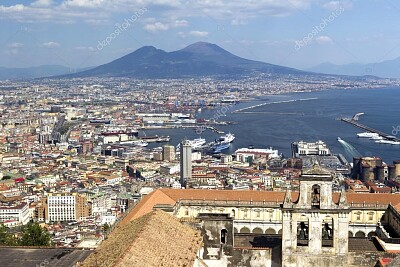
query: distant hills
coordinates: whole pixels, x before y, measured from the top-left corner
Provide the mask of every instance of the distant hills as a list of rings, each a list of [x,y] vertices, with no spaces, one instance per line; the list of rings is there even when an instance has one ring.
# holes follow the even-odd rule
[[[377,63],[362,64],[352,63],[354,64],[337,65],[330,63],[326,63],[320,64],[311,68],[307,69],[309,71],[328,74],[344,75],[361,76],[366,75],[370,75],[387,78],[400,78],[400,57],[392,60],[388,60]]]
[[[33,79],[37,78],[46,77],[69,74],[74,71],[67,67],[59,65],[42,65],[42,66],[22,68],[10,68],[0,67],[0,80],[14,80]],[[76,70],[79,71],[86,70],[88,68]]]
[[[306,72],[295,69],[242,58],[231,53],[214,44],[203,42],[197,42],[177,51],[171,52],[167,52],[156,48],[152,46],[145,46],[131,53],[113,61],[89,70],[69,75],[67,77],[90,77],[92,76],[150,78],[178,78],[208,76],[232,76],[236,77],[240,76],[253,75],[259,73],[292,74],[305,74]]]

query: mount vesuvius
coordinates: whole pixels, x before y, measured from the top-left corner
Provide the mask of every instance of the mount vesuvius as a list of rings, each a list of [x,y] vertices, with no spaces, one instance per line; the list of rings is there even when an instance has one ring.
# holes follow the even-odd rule
[[[310,74],[307,72],[282,66],[241,58],[229,52],[214,44],[203,42],[197,42],[177,51],[171,52],[167,52],[156,48],[152,46],[145,46],[131,53],[109,63],[84,71],[68,75],[66,77],[121,77],[144,78],[179,78],[209,76],[234,77],[247,76],[262,73],[285,74]]]

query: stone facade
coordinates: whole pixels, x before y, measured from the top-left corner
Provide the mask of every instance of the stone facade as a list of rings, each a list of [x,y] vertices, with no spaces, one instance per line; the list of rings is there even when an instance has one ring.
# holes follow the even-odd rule
[[[342,192],[338,205],[332,202],[332,178],[329,172],[328,172],[316,166],[314,168],[303,173],[300,179],[300,195],[296,202],[292,201],[290,189],[288,191],[283,205],[282,258],[282,266],[287,267],[316,266],[347,266],[348,240],[349,210],[344,192]]]

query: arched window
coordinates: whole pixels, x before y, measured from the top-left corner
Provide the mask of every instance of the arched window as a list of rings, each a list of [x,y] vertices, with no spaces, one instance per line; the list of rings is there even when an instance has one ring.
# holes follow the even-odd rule
[[[304,215],[302,215],[299,220],[297,224],[297,246],[308,246],[309,236],[309,223],[308,218]]]
[[[326,216],[323,220],[322,225],[322,246],[325,247],[333,247],[333,220],[330,216]]]
[[[314,185],[312,186],[311,199],[311,207],[314,208],[320,208],[320,186],[318,185]]]
[[[235,209],[232,209],[231,215],[233,219],[234,218],[235,218],[236,213]]]

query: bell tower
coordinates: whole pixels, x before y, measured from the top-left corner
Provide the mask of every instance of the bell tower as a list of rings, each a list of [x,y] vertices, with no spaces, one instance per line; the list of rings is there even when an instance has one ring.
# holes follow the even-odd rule
[[[315,266],[347,266],[348,240],[348,225],[349,211],[344,190],[340,194],[339,200],[336,204],[332,198],[332,191],[333,177],[329,171],[320,167],[317,163],[312,168],[304,170],[300,178],[300,191],[298,199],[292,199],[292,193],[290,189],[287,191],[283,206],[282,257],[282,266],[286,267]]]

